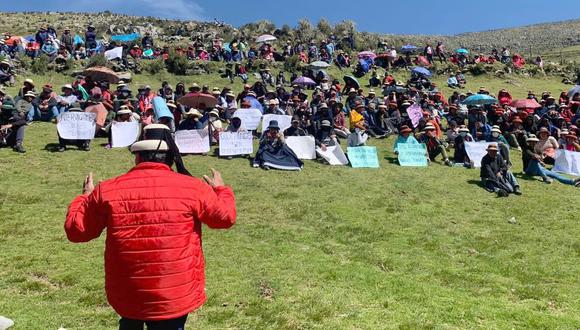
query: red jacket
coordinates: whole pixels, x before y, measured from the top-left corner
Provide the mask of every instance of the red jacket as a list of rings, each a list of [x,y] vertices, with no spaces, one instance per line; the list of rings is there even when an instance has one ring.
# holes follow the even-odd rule
[[[228,187],[213,188],[199,179],[175,173],[165,164],[145,162],[139,164],[125,174],[99,184],[91,194],[76,197],[69,206],[65,227],[68,239],[73,242],[85,242],[98,237],[106,227],[107,233],[105,255],[105,285],[108,301],[118,314],[126,318],[142,320],[163,320],[182,316],[200,307],[205,301],[205,282],[201,235],[201,224],[205,223],[211,228],[229,228],[235,223],[236,215],[234,192]]]

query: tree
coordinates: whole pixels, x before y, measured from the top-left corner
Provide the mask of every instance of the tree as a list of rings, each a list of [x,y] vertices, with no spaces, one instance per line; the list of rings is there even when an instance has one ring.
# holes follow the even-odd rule
[[[337,37],[352,36],[356,31],[356,26],[354,22],[350,20],[344,20],[335,25],[334,30],[335,35],[339,36]]]
[[[297,33],[299,37],[302,41],[306,42],[310,40],[314,37],[314,30],[312,25],[308,19],[300,19],[298,23],[297,29]]]
[[[323,18],[318,22],[317,27],[317,28],[322,35],[326,37],[330,36],[332,33],[332,27],[328,20],[325,18]]]

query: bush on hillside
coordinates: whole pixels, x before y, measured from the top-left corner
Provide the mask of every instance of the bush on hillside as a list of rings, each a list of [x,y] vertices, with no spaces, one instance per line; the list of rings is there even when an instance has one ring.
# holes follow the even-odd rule
[[[169,51],[168,58],[166,61],[166,65],[168,72],[178,75],[185,75],[187,71],[189,66],[189,62],[185,56],[177,54],[175,51],[171,50]]]
[[[472,66],[468,69],[470,73],[474,76],[485,74],[486,72],[484,65],[480,63],[478,63]]]
[[[141,69],[151,74],[157,74],[161,72],[165,69],[165,64],[162,58],[154,60],[149,60],[141,62]]]
[[[40,75],[47,73],[48,69],[49,69],[50,59],[47,55],[43,54],[42,55],[36,58],[33,62],[31,66],[31,69],[32,73]]]
[[[109,61],[101,54],[97,54],[99,55],[92,56],[88,61],[85,67],[87,68],[101,66],[105,66],[105,67],[109,65]]]

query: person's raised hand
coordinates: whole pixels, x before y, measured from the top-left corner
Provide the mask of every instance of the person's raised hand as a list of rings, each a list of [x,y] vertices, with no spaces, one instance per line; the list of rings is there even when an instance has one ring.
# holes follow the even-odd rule
[[[205,175],[203,177],[206,182],[211,186],[214,188],[223,186],[225,185],[220,173],[216,170],[212,168],[211,169],[212,173],[212,177],[210,178],[209,176]]]
[[[92,192],[95,188],[93,180],[93,175],[91,171],[88,176],[85,179],[83,186],[83,195],[88,195],[92,193]]]

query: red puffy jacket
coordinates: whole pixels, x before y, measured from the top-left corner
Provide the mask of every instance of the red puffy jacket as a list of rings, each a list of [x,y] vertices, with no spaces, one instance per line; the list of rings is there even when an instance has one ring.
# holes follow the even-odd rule
[[[201,306],[205,301],[205,287],[204,264],[201,239],[201,222],[212,228],[227,228],[235,224],[236,215],[234,192],[228,187],[213,188],[199,179],[175,173],[165,164],[146,162],[139,164],[125,174],[99,184],[91,194],[76,197],[69,206],[65,227],[68,239],[73,242],[85,242],[100,236],[103,229],[107,229],[105,256],[105,284],[108,301],[118,314],[126,318],[142,320],[163,320],[182,316]]]

